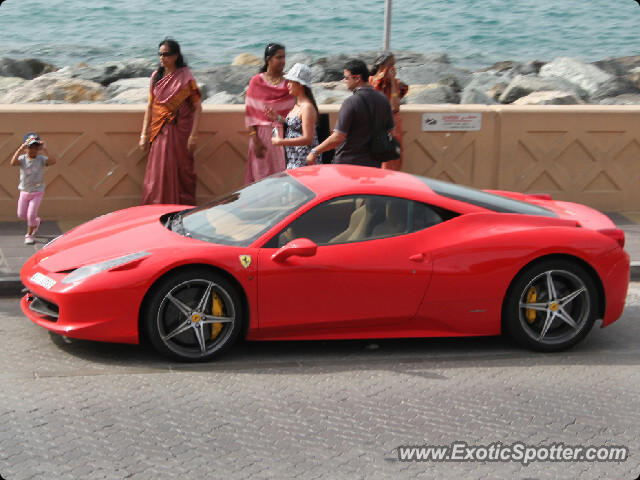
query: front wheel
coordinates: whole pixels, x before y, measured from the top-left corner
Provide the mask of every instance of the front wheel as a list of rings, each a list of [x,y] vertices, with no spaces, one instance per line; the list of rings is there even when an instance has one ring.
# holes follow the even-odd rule
[[[508,333],[519,343],[534,350],[550,352],[563,350],[571,347],[584,338],[593,326],[598,310],[598,294],[591,276],[579,264],[566,260],[546,260],[529,267],[516,277],[507,295],[503,312],[504,326]]]
[[[220,275],[204,269],[193,269],[174,274],[163,281],[150,297],[144,318],[144,324],[147,335],[155,349],[165,355],[181,361],[207,361],[218,355],[229,347],[237,338],[241,330],[242,318],[242,306],[237,291]]]

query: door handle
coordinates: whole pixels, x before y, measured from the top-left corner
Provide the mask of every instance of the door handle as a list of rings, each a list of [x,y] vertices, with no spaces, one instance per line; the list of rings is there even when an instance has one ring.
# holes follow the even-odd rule
[[[417,262],[417,263],[422,262],[425,260],[425,256],[424,253],[420,253],[412,255],[409,258],[410,261]]]

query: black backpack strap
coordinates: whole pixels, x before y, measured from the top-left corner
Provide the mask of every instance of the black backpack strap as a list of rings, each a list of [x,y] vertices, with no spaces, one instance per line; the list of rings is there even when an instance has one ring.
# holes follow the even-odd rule
[[[370,135],[369,142],[371,142],[376,131],[377,131],[372,111],[371,111],[369,103],[364,99],[362,95],[358,95],[358,91],[357,91],[353,94],[356,95],[362,103],[364,103],[369,118],[370,126]]]

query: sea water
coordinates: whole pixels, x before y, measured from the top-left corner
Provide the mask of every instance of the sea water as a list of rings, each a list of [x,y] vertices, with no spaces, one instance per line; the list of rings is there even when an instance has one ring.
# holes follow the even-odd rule
[[[36,58],[61,66],[83,62],[91,64],[135,58],[154,58],[159,41],[168,35],[178,40],[190,65],[195,68],[228,63],[238,54],[246,52],[261,56],[267,42],[282,42],[290,53],[307,53],[317,56],[378,50],[382,49],[385,0],[352,1],[348,0],[251,0],[247,1],[213,0],[5,0],[0,7],[1,57]],[[392,0],[391,46],[393,50],[446,53],[457,65],[478,68],[502,60],[548,60],[561,56],[571,56],[591,61],[603,58],[638,54],[640,46],[640,6],[633,0]]]

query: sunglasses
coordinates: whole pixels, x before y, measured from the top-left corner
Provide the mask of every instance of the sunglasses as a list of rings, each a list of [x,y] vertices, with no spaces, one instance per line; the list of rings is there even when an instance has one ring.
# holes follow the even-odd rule
[[[161,57],[167,57],[175,55],[175,53],[167,52],[158,52],[158,56]]]

